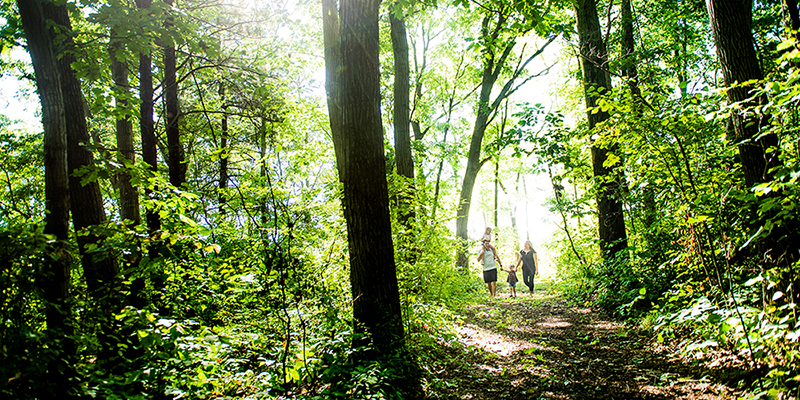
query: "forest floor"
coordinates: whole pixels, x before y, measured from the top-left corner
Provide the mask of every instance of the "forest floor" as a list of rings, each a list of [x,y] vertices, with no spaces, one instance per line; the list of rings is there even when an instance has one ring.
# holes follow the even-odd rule
[[[520,292],[516,298],[509,298],[508,292],[499,293],[496,299],[487,298],[484,303],[462,308],[457,340],[441,348],[436,374],[439,387],[433,397],[440,399],[735,399],[745,393],[735,385],[744,372],[730,365],[716,367],[711,363],[691,363],[674,356],[663,346],[658,346],[650,335],[626,326],[597,311],[570,304],[555,292],[537,284],[537,292],[532,295]]]

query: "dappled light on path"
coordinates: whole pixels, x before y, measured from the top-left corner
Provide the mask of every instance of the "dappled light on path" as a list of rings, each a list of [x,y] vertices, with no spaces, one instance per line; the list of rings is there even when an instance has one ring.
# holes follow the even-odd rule
[[[627,329],[624,325],[590,309],[573,306],[553,292],[538,291],[534,296],[488,299],[481,304],[465,307],[462,311],[463,323],[455,329],[458,343],[444,349],[449,355],[448,361],[444,361],[438,377],[453,387],[445,395],[433,395],[432,398],[462,399],[721,399],[736,398],[737,390],[713,380],[715,370],[688,366],[653,350],[651,338]]]

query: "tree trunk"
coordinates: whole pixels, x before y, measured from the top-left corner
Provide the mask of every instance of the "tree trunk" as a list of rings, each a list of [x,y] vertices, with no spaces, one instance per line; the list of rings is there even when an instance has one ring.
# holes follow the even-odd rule
[[[118,58],[118,54],[124,50],[122,42],[117,38],[116,31],[111,29],[111,43],[109,48],[111,63],[112,78],[114,82],[115,104],[117,117],[116,124],[116,138],[118,154],[118,162],[123,168],[117,175],[117,187],[119,191],[119,206],[120,218],[124,221],[129,221],[133,227],[141,222],[138,190],[132,185],[129,170],[135,163],[135,152],[133,140],[133,128],[131,122],[126,115],[128,106],[127,100],[129,83],[127,66]],[[145,283],[143,278],[137,277],[133,282],[130,291],[129,302],[133,307],[142,308],[146,305],[143,294]],[[135,257],[128,260],[131,264],[129,268],[136,270],[139,264],[140,257]]]
[[[800,45],[800,14],[796,0],[784,0],[784,18],[786,26],[790,29],[789,35],[794,37],[797,42],[799,42],[794,45],[796,46]]]
[[[223,112],[221,124],[220,154],[219,165],[219,179],[218,186],[219,192],[218,196],[219,208],[219,213],[224,216],[226,212],[225,207],[227,201],[227,193],[229,175],[228,168],[228,160],[229,152],[228,141],[229,137],[228,122],[228,116],[227,111],[228,107],[225,103],[225,87],[224,83],[220,83],[219,93],[223,104]]]
[[[737,144],[746,186],[750,187],[773,179],[771,170],[781,167],[778,136],[774,134],[761,132],[769,123],[767,115],[760,117],[751,109],[766,104],[767,100],[763,95],[751,98],[752,84],[736,85],[763,78],[753,42],[752,29],[752,0],[707,0],[706,4],[719,60],[722,71],[729,104],[741,103],[742,107],[733,107],[728,122],[728,136]],[[776,225],[756,245],[758,257],[766,262],[761,264],[762,270],[771,264],[776,265],[779,261],[790,266],[797,261],[796,245],[797,219],[785,219]],[[794,274],[785,275],[777,286],[792,294],[784,298],[795,302],[800,300],[800,283]],[[777,217],[773,210],[761,215],[758,210],[759,204],[754,203],[751,210],[751,226],[761,228],[766,221]],[[767,196],[775,198],[784,195],[779,192],[772,192]]]
[[[763,104],[764,98],[749,100],[752,85],[731,86],[753,80],[759,80],[763,77],[753,43],[752,30],[752,0],[707,0],[707,7],[717,52],[725,84],[728,88],[727,95],[729,104],[742,103],[745,107]],[[778,137],[773,134],[760,135],[760,130],[767,122],[766,117],[760,119],[752,112],[745,113],[740,107],[733,109],[730,117],[733,129],[731,139],[737,143],[746,185],[751,188],[755,184],[771,180],[769,169],[779,166]]]
[[[61,339],[54,350],[61,352],[55,360],[64,360],[64,365],[57,361],[48,366],[49,381],[65,390],[68,374],[62,373],[62,369],[67,368],[75,350],[72,339],[73,329],[68,320],[71,313],[67,305],[70,283],[70,264],[67,246],[69,238],[69,191],[67,165],[67,146],[65,114],[56,57],[40,4],[34,0],[17,0],[18,7],[27,45],[34,69],[38,93],[40,98],[44,133],[43,140],[45,176],[45,206],[46,210],[44,233],[55,237],[55,242],[47,250],[49,257],[41,288],[45,302],[45,315],[48,331],[52,337]]]
[[[165,44],[163,48],[164,54],[164,74],[163,83],[164,97],[166,112],[166,131],[169,161],[168,162],[170,183],[178,189],[186,182],[186,165],[184,161],[184,150],[180,138],[179,109],[177,75],[177,63],[176,50],[174,44]],[[167,29],[172,29],[172,18],[168,17],[165,27]],[[171,7],[172,5],[172,0],[166,0],[165,3]]]
[[[112,29],[110,52],[112,77],[114,82],[115,103],[117,116],[116,125],[116,138],[118,150],[118,163],[123,166],[123,170],[118,173],[118,182],[121,219],[131,221],[133,225],[138,225],[140,221],[138,190],[131,185],[131,176],[127,169],[135,163],[135,155],[133,141],[133,130],[131,122],[126,115],[128,106],[127,98],[129,84],[127,66],[117,57],[117,53],[123,51],[122,42],[115,38],[115,31]]]
[[[267,189],[267,164],[266,160],[267,132],[267,122],[265,117],[260,118],[257,134],[259,146],[259,161],[260,169],[259,173],[261,188]],[[269,246],[269,239],[267,234],[268,230],[269,209],[267,205],[269,201],[268,190],[263,190],[263,194],[260,200],[259,205],[260,225],[259,230],[262,242],[263,251],[267,253]]]
[[[631,6],[631,0],[622,0],[621,7],[622,32],[623,66],[622,72],[627,81],[633,100],[636,104],[640,103],[641,95],[638,78],[637,54],[635,49],[634,28],[634,19]]]
[[[157,159],[157,139],[155,133],[155,123],[153,118],[154,110],[154,96],[152,68],[152,59],[149,50],[145,50],[139,54],[139,91],[140,105],[139,126],[140,130],[143,161],[149,165],[150,171],[154,173],[158,172]],[[143,279],[137,279],[131,290],[132,306],[142,309],[146,304],[143,294],[145,283]],[[151,207],[146,209],[146,221],[149,234],[152,238],[161,228],[160,216],[156,210]],[[153,282],[155,296],[154,303],[159,304],[159,297],[164,285],[164,281],[160,274],[153,274],[151,278]],[[148,249],[148,255],[151,260],[159,258],[159,247],[151,244]],[[137,6],[141,9],[151,8],[152,0],[136,0]],[[145,196],[152,199],[153,191],[146,185]]]
[[[157,139],[155,135],[155,125],[153,117],[154,109],[154,97],[152,68],[152,59],[149,51],[144,51],[139,56],[139,66],[140,128],[142,147],[142,155],[143,161],[149,165],[152,172],[157,172]],[[149,207],[146,212],[146,216],[148,231],[152,234],[160,229],[160,219],[159,214]],[[141,9],[151,8],[152,0],[137,0],[137,6]],[[145,196],[152,197],[152,191],[146,188]]]
[[[408,178],[413,182],[414,174],[414,167],[412,159],[410,132],[410,121],[409,117],[410,109],[410,80],[409,51],[405,21],[396,17],[394,12],[390,12],[392,46],[394,57],[394,108],[393,112],[394,120],[394,131],[397,173]]]
[[[332,21],[335,16],[335,4],[326,0],[323,6],[326,50],[326,72],[342,64],[341,75],[328,82],[328,101],[336,103],[328,112],[341,114],[330,118],[339,173],[343,188],[342,207],[347,226],[350,260],[350,274],[355,330],[369,332],[376,355],[382,357],[407,353],[405,342],[391,231],[387,182],[380,108],[378,16],[379,0],[342,0],[340,13],[341,23],[340,32],[329,32],[337,24]],[[411,393],[418,389],[417,375],[412,362],[404,366],[395,366],[403,370],[400,383]],[[339,52],[335,51],[329,40],[337,36],[341,38]],[[338,127],[334,122],[337,118],[342,123]]]
[[[611,79],[607,69],[607,53],[599,22],[595,0],[578,0],[575,4],[577,27],[579,37],[581,61],[589,126],[590,130],[609,118],[609,113],[596,109],[598,98],[611,89]],[[616,146],[609,148],[599,146],[594,142],[591,149],[594,178],[599,182],[597,190],[598,228],[599,241],[604,257],[608,260],[621,250],[627,247],[627,239],[622,204],[617,199],[621,179],[620,172],[604,165],[609,153],[615,150]]]
[[[342,84],[341,72],[343,67],[342,51],[340,38],[341,34],[339,23],[339,14],[337,0],[322,0],[323,12],[323,31],[326,77],[326,97],[329,113],[329,119],[335,147],[342,130],[342,113],[340,95]],[[336,163],[339,174],[343,174],[342,167],[345,162],[343,152],[335,151]]]
[[[478,173],[483,164],[480,158],[483,138],[489,123],[490,116],[502,100],[503,94],[501,93],[494,102],[491,102],[491,92],[508,57],[515,44],[513,40],[492,49],[484,51],[484,60],[477,113],[469,148],[466,168],[459,197],[456,220],[456,236],[460,242],[456,256],[456,264],[458,268],[466,268],[468,264],[468,225],[472,194]],[[494,28],[495,34],[505,25],[505,17],[500,15]],[[485,32],[490,21],[487,16],[483,23]],[[502,54],[498,53],[502,48]]]
[[[70,197],[73,225],[78,234],[77,238],[88,288],[94,295],[102,297],[111,293],[114,289],[116,278],[119,271],[113,256],[107,252],[99,254],[86,252],[89,245],[99,245],[103,238],[97,235],[79,233],[90,227],[102,224],[106,221],[101,190],[98,181],[89,181],[82,185],[80,173],[83,169],[95,167],[93,153],[83,145],[90,142],[87,123],[85,116],[84,101],[80,83],[71,67],[75,60],[71,25],[65,5],[56,6],[52,3],[44,3],[43,7],[46,16],[62,29],[61,34],[67,34],[58,47],[64,49],[59,58],[58,64],[66,121],[68,171],[70,175],[69,181]],[[52,38],[59,37],[51,28]]]
[[[394,58],[394,83],[393,92],[394,96],[393,113],[396,169],[398,175],[408,179],[402,186],[404,190],[398,195],[400,202],[400,220],[407,230],[413,229],[411,221],[414,217],[413,203],[414,183],[414,167],[412,156],[410,134],[410,80],[409,51],[405,20],[397,18],[394,11],[390,9],[390,17],[392,46]],[[397,3],[395,7],[401,7]]]
[[[482,51],[483,67],[475,122],[469,148],[467,164],[459,197],[456,220],[456,233],[458,244],[456,259],[456,267],[461,268],[466,268],[468,264],[467,250],[468,242],[468,224],[472,193],[478,173],[485,160],[480,159],[483,138],[493,116],[503,100],[516,90],[515,83],[530,62],[542,53],[545,49],[557,36],[553,35],[537,50],[525,60],[520,59],[494,100],[491,100],[491,93],[502,71],[508,67],[507,62],[516,42],[513,37],[506,40],[501,39],[501,34],[504,30],[513,29],[506,26],[509,22],[508,8],[487,15],[483,18],[481,31],[484,37],[481,41],[486,43]]]

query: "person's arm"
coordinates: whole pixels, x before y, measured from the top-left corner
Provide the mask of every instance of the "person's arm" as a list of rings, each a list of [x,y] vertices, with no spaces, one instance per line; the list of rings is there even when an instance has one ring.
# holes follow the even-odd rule
[[[485,250],[483,247],[479,253],[477,260],[480,263],[484,262],[483,261],[484,254]]]
[[[517,260],[516,264],[516,268],[519,268],[522,261],[521,253],[517,252],[516,254]]]
[[[537,253],[534,252],[533,254],[534,264],[534,275],[537,275],[538,273],[538,260]]]

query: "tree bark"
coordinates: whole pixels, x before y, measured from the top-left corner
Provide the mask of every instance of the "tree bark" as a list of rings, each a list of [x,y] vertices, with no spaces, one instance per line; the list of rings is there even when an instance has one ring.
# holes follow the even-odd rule
[[[339,14],[337,0],[322,0],[323,12],[323,31],[326,77],[326,97],[329,113],[329,120],[335,148],[341,135],[342,125],[342,114],[340,94],[342,84],[340,75],[343,67],[342,51],[340,37]],[[343,152],[335,151],[337,169],[341,177],[343,173],[342,168],[345,162]]]
[[[176,50],[174,44],[165,44],[163,48],[164,54],[164,74],[163,83],[164,97],[166,112],[166,131],[169,161],[168,162],[170,183],[178,189],[186,182],[186,165],[184,161],[185,153],[180,138],[179,102],[178,95],[177,72],[177,63]],[[167,29],[173,29],[172,17],[168,17],[164,27]],[[171,7],[172,5],[172,0],[166,0],[165,3]]]
[[[154,96],[152,66],[152,58],[149,50],[144,50],[139,55],[139,96],[140,102],[139,125],[140,130],[143,161],[149,166],[149,170],[153,173],[157,173],[158,169],[157,152],[157,138],[155,134],[154,107]],[[157,210],[152,207],[147,207],[145,217],[149,234],[152,238],[161,228],[161,221]],[[144,307],[146,302],[142,293],[146,284],[143,279],[137,279],[131,290],[132,306],[140,308]],[[156,298],[154,303],[159,304],[158,297],[164,285],[161,276],[157,274],[151,277],[153,282]],[[154,260],[159,257],[159,250],[158,245],[151,244],[148,249],[149,259]],[[152,6],[152,0],[136,0],[137,8],[146,10]],[[153,199],[153,191],[147,185],[144,192],[146,197]]]
[[[157,172],[157,139],[155,135],[155,124],[153,116],[154,110],[154,95],[152,69],[152,58],[149,51],[143,51],[139,56],[139,82],[140,114],[139,123],[142,146],[142,158],[145,163],[149,165],[152,172]],[[146,216],[148,231],[152,234],[161,228],[160,218],[157,212],[151,208],[146,209]],[[151,8],[152,0],[137,0],[136,4],[141,9]],[[152,190],[146,188],[145,195],[151,198],[152,194]],[[151,254],[151,259],[154,255],[155,254]]]
[[[390,12],[391,32],[392,45],[394,57],[394,107],[393,111],[396,165],[398,175],[409,178],[413,183],[414,173],[414,165],[412,159],[410,132],[410,80],[409,51],[405,21],[396,17],[394,12]]]
[[[785,14],[784,18],[786,26],[790,29],[789,35],[794,37],[797,42],[799,42],[794,45],[796,46],[800,45],[800,13],[798,10],[798,5],[796,0],[784,0],[784,8],[783,10]]]
[[[44,233],[55,237],[55,242],[47,250],[48,254],[47,267],[40,287],[45,301],[45,315],[48,332],[54,337],[61,338],[55,350],[61,352],[54,363],[48,366],[49,380],[59,386],[67,382],[67,374],[63,374],[61,370],[68,367],[75,349],[72,338],[73,330],[68,320],[71,313],[68,307],[70,280],[70,265],[67,244],[69,237],[69,190],[67,166],[67,144],[65,114],[56,57],[52,41],[47,29],[41,5],[36,0],[18,0],[17,3],[29,53],[33,64],[42,112],[43,138],[45,177],[45,205],[46,211]],[[60,365],[60,359],[67,362]]]
[[[391,232],[380,107],[378,17],[379,0],[342,0],[340,13],[341,21],[340,31],[330,31],[338,25],[335,2],[325,0],[323,4],[327,83],[330,118],[339,175],[343,188],[342,207],[347,226],[350,261],[350,278],[353,302],[353,314],[357,331],[366,331],[373,341],[373,349],[380,357],[406,353],[405,342]],[[405,384],[407,388],[417,386],[416,373],[406,369]],[[341,38],[339,47],[334,42],[336,37]],[[335,74],[338,66],[342,66],[339,75]],[[406,367],[413,368],[412,362]]]
[[[104,238],[95,234],[81,233],[87,228],[103,224],[105,220],[102,195],[99,184],[95,179],[82,184],[81,170],[94,167],[94,158],[92,152],[84,146],[91,141],[85,116],[84,101],[80,82],[71,66],[75,61],[74,50],[75,46],[71,36],[72,30],[67,10],[65,5],[56,6],[52,3],[44,3],[43,7],[46,17],[51,20],[66,33],[65,38],[57,47],[64,49],[59,53],[58,64],[66,121],[68,171],[70,175],[69,181],[71,210],[74,229],[78,232],[77,238],[88,289],[96,296],[106,296],[114,290],[116,278],[119,271],[118,266],[112,255],[107,252],[91,253],[86,250],[91,245],[99,245]],[[52,38],[60,37],[51,29]]]
[[[218,186],[219,192],[218,196],[219,208],[219,212],[222,216],[226,214],[225,206],[227,202],[227,192],[229,175],[228,168],[228,159],[229,153],[228,140],[229,138],[227,106],[225,96],[226,92],[224,83],[220,83],[219,93],[223,104],[223,111],[221,123],[220,155],[219,162],[219,179]]]
[[[409,230],[414,229],[411,221],[414,217],[413,203],[414,191],[414,166],[412,155],[410,133],[410,79],[409,50],[405,20],[396,18],[394,10],[390,10],[390,18],[392,46],[394,58],[394,84],[393,91],[394,97],[393,112],[396,170],[398,175],[407,178],[407,182],[401,186],[405,189],[398,195],[400,206],[400,222]],[[395,7],[401,7],[397,3]]]
[[[765,117],[760,118],[747,108],[764,103],[764,98],[749,99],[753,85],[742,85],[751,80],[759,80],[763,78],[753,42],[752,31],[752,0],[706,0],[713,35],[725,85],[728,87],[727,94],[729,104],[742,103],[743,107],[733,108],[730,119],[733,130],[729,132],[730,138],[737,143],[746,185],[751,188],[755,184],[771,180],[770,168],[779,166],[778,137],[774,134],[760,134],[761,128],[768,123]]]
[[[116,37],[116,32],[112,28],[110,51],[112,77],[114,82],[115,103],[117,116],[116,125],[116,137],[118,152],[118,163],[123,166],[123,170],[118,173],[117,185],[119,189],[120,213],[121,219],[131,221],[133,225],[138,225],[141,219],[139,206],[138,190],[131,183],[131,176],[128,170],[128,165],[132,166],[135,162],[135,156],[133,140],[133,128],[131,122],[126,115],[128,107],[127,95],[129,86],[128,68],[116,55],[124,50],[122,42]]]
[[[742,105],[731,108],[731,114],[728,120],[728,136],[737,144],[745,182],[748,188],[760,183],[773,181],[773,170],[781,166],[778,136],[772,133],[762,133],[762,129],[769,124],[768,115],[760,116],[753,110],[767,102],[765,96],[753,96],[754,85],[745,82],[762,80],[763,76],[754,46],[752,32],[752,0],[707,0],[706,5],[727,92],[728,103]],[[776,265],[779,261],[791,266],[797,260],[796,247],[797,220],[787,218],[774,226],[756,245],[760,258],[768,262],[761,263],[762,270],[769,264]],[[784,288],[794,302],[800,300],[800,281],[792,274],[788,274],[776,287]],[[773,210],[761,215],[758,210],[759,205],[755,202],[751,209],[753,227],[762,228],[765,221],[777,218]],[[774,198],[784,195],[779,192],[772,192],[768,196]]]
[[[611,79],[607,69],[607,52],[600,27],[595,0],[578,0],[575,4],[576,17],[584,84],[589,129],[593,130],[598,125],[609,118],[609,113],[595,108],[599,98],[611,88]],[[621,179],[620,172],[604,165],[610,152],[614,152],[616,145],[610,148],[602,147],[593,142],[591,150],[594,177],[598,181],[597,196],[598,222],[598,233],[601,249],[606,260],[610,259],[618,252],[627,247],[627,237],[622,205],[617,199]]]
[[[633,100],[636,104],[640,103],[641,95],[641,91],[639,87],[638,74],[638,68],[637,53],[635,49],[634,26],[634,18],[631,5],[631,0],[622,0],[621,5],[622,35],[623,63],[623,68],[622,72],[627,81]]]

